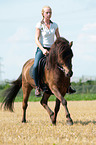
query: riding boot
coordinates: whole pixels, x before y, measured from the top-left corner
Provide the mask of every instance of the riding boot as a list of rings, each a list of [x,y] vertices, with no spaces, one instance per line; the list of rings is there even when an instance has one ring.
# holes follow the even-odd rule
[[[71,86],[69,86],[68,90],[67,88],[67,93],[72,94],[76,92],[76,90],[74,88],[73,90]]]
[[[39,87],[36,87],[35,92],[35,96],[37,97],[41,97],[41,92]]]

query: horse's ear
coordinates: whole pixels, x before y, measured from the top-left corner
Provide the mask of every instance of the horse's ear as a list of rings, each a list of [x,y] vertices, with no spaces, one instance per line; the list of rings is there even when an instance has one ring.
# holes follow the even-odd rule
[[[73,43],[73,41],[71,41],[70,43],[69,41],[69,46],[72,47]]]

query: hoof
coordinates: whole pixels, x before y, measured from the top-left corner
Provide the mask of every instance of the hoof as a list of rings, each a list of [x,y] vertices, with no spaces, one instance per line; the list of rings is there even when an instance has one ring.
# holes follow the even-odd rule
[[[67,119],[66,124],[70,126],[73,125],[73,121],[72,120],[68,120]]]
[[[26,120],[22,120],[22,123],[26,123]]]
[[[56,121],[52,121],[51,119],[52,124],[55,125],[56,125]]]
[[[51,122],[53,125],[56,125],[56,120],[54,118],[54,112],[52,112],[51,116],[50,114]]]

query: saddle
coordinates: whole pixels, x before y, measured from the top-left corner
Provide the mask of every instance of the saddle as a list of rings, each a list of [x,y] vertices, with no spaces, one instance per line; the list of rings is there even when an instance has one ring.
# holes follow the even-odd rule
[[[46,92],[48,94],[52,94],[51,90],[50,89],[46,83],[45,85],[44,78],[44,72],[46,61],[46,56],[44,56],[44,57],[40,59],[38,67],[38,71],[39,81],[38,79],[40,89],[44,92]],[[30,69],[29,73],[32,79],[33,79],[33,64]]]

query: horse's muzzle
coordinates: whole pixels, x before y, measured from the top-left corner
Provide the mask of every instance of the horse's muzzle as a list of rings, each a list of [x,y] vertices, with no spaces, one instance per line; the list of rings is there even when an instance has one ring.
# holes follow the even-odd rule
[[[72,69],[71,72],[70,70],[67,74],[66,72],[65,75],[67,77],[72,77],[73,73]]]

